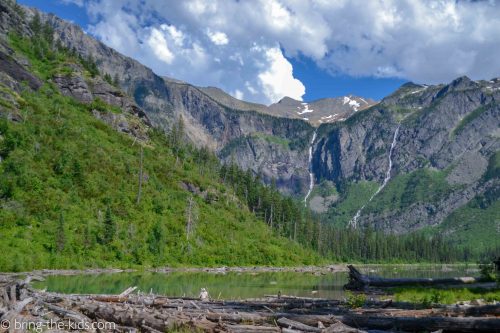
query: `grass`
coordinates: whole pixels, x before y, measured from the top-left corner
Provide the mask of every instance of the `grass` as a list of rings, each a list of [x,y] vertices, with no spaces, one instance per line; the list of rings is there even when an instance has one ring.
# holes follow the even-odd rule
[[[281,145],[284,149],[289,149],[290,140],[280,137],[272,135],[268,135],[264,133],[257,132],[251,135],[255,137],[267,141],[265,142]]]
[[[379,185],[375,182],[367,181],[361,181],[359,182],[351,182],[346,186],[345,190],[341,191],[342,195],[339,201],[334,204],[327,214],[330,221],[332,221],[335,226],[345,227],[348,223],[362,206],[367,203],[372,194],[376,191]]]
[[[439,200],[451,190],[451,186],[446,182],[446,171],[441,171],[425,168],[406,174],[400,174],[394,177],[380,193],[366,206],[366,212],[384,212],[404,209],[415,203],[435,202]]]
[[[466,245],[477,251],[489,248],[495,245],[500,245],[500,201],[496,200],[482,207],[482,201],[479,197],[468,204],[458,209],[448,216],[438,227],[427,230],[430,234],[437,233],[443,233],[457,244]]]
[[[411,287],[407,288],[395,288],[391,290],[395,301],[409,302],[429,307],[433,304],[453,304],[460,302],[470,301],[480,299],[490,302],[500,301],[500,288],[489,290],[481,288],[440,289],[417,287]]]

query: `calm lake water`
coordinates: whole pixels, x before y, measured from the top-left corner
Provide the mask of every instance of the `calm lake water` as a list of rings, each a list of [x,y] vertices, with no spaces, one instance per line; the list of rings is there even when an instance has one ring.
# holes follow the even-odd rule
[[[92,275],[48,276],[44,281],[34,283],[34,287],[50,291],[66,293],[95,294],[118,294],[131,286],[136,286],[143,292],[149,292],[169,296],[197,297],[201,288],[206,288],[212,298],[233,299],[256,298],[271,294],[275,295],[280,291],[284,295],[338,299],[344,297],[343,285],[347,282],[347,272],[320,273],[274,272],[244,273],[231,272],[222,274],[199,272],[182,272],[164,273],[138,272],[136,273],[121,273]],[[386,265],[382,266],[359,266],[364,273],[388,277],[439,277],[472,276],[478,275],[477,269],[473,266],[405,266]]]

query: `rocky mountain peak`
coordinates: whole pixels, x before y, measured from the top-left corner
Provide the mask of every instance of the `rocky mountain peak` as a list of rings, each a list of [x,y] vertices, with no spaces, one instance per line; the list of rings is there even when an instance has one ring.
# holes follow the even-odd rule
[[[480,85],[466,76],[462,76],[450,82],[449,86],[456,90],[461,90],[478,87],[476,86]]]

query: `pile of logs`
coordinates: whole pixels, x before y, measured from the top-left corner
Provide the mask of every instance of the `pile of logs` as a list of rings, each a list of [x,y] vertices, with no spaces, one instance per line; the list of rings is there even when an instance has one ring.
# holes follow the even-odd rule
[[[173,298],[152,294],[143,294],[132,287],[118,295],[71,295],[40,291],[32,289],[29,283],[31,278],[20,280],[0,276],[0,320],[3,331],[36,331],[31,328],[16,330],[13,323],[39,323],[47,325],[61,322],[64,328],[58,327],[57,331],[76,330],[69,325],[70,321],[87,324],[86,329],[78,331],[150,332],[162,332],[178,330],[204,332],[289,332],[363,332],[367,330],[412,331],[434,331],[439,330],[459,332],[500,332],[500,305],[494,305],[471,307],[444,307],[433,309],[413,310],[406,308],[398,308],[398,304],[373,301],[361,308],[350,310],[343,301],[335,300],[278,296],[269,296],[265,298],[242,301],[203,301],[192,298]],[[10,329],[4,324],[8,321]]]

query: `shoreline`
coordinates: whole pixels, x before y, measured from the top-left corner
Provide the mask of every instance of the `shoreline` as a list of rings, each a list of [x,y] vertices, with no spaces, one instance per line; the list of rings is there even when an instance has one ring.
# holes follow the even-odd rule
[[[128,268],[124,269],[116,268],[99,268],[77,269],[40,269],[31,271],[19,272],[0,272],[0,277],[23,276],[27,275],[38,276],[69,275],[87,275],[148,272],[155,273],[162,273],[166,274],[171,273],[209,273],[214,274],[237,273],[262,273],[287,272],[321,274],[341,272],[348,272],[347,264],[331,264],[322,266],[293,266],[289,267],[259,266],[230,266],[208,267],[169,267],[171,266],[156,268]],[[418,263],[416,264],[356,264],[360,267],[383,267],[387,266],[398,267],[430,267],[428,266],[437,267],[438,266],[443,268],[461,266],[471,266],[471,268],[476,268],[476,264],[468,263],[439,264],[427,263]]]
[[[222,274],[231,272],[238,273],[257,273],[280,272],[314,273],[343,272],[347,272],[347,264],[334,264],[336,265],[316,266],[277,267],[269,266],[236,266],[230,267],[226,266],[214,267],[169,267],[137,269],[131,268],[127,269],[111,268],[68,269],[44,269],[22,272],[0,272],[0,277],[24,276],[28,275],[33,276],[74,275],[89,275],[127,273],[138,273],[142,272],[159,273],[174,273],[178,272],[195,273],[203,273]]]

